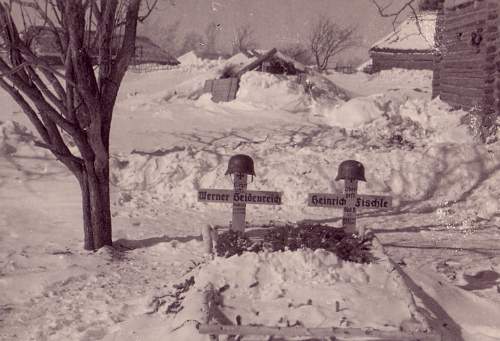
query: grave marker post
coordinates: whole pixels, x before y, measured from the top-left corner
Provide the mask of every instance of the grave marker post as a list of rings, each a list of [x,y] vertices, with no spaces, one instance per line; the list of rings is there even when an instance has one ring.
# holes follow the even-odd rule
[[[335,181],[344,180],[344,190],[342,194],[319,193],[311,193],[308,197],[308,205],[312,207],[320,207],[343,208],[343,216],[342,223],[343,227],[347,232],[352,233],[357,231],[360,238],[364,239],[365,230],[363,226],[356,228],[356,217],[358,209],[382,209],[392,207],[392,198],[388,196],[362,195],[357,195],[358,181],[366,181],[364,173],[364,167],[360,162],[353,160],[345,160],[339,166],[338,173]]]
[[[228,168],[225,175],[233,176],[234,193],[233,197],[238,199],[241,194],[244,194],[247,188],[248,175],[252,175],[252,180],[255,175],[254,164],[253,160],[250,156],[242,154],[238,154],[231,157],[228,163]],[[246,208],[246,203],[242,202],[233,202],[232,215],[232,221],[230,225],[230,230],[237,232],[244,232],[245,228]]]
[[[344,180],[344,194],[346,197],[346,205],[343,210],[343,227],[348,233],[352,233],[356,232],[356,207],[357,195],[358,181],[366,181],[364,173],[364,166],[360,162],[353,160],[346,160],[339,165],[336,181],[340,180]],[[360,238],[364,238],[364,228],[358,231]]]
[[[347,179],[344,182],[344,192],[346,199],[346,205],[343,209],[343,216],[342,223],[344,228],[350,233],[354,233],[356,230],[356,209],[355,205],[358,185],[357,180]]]
[[[246,205],[249,204],[275,205],[281,205],[282,192],[266,191],[253,191],[247,190],[248,175],[255,176],[254,165],[252,158],[250,156],[242,154],[232,155],[229,161],[227,170],[225,174],[233,177],[233,182],[234,186],[233,190],[215,189],[200,189],[198,192],[198,202],[205,202],[233,204],[232,211],[232,221],[230,225],[230,230],[241,233],[243,233],[245,229]]]
[[[233,203],[232,212],[232,221],[230,227],[231,230],[239,232],[244,232],[245,228],[246,207],[246,203]],[[243,173],[234,173],[234,194],[238,195],[245,192],[247,188],[247,183],[248,175]]]

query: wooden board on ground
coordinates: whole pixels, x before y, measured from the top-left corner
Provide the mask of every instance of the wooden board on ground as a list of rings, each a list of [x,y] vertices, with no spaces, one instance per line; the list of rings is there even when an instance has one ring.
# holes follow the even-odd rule
[[[204,86],[203,93],[212,93],[213,88],[215,79],[214,81],[213,79],[210,80],[206,80]]]
[[[205,83],[204,91],[212,93],[212,100],[215,102],[223,102],[230,101],[235,99],[239,84],[239,78],[227,78],[225,79],[207,80]]]

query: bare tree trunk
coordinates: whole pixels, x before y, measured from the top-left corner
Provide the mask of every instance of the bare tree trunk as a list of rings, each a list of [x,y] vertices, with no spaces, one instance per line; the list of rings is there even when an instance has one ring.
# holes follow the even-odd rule
[[[84,172],[79,175],[76,175],[81,188],[82,202],[83,219],[84,239],[84,249],[89,250],[94,250],[93,230],[91,222],[90,194],[88,184],[88,180]]]
[[[36,1],[11,0],[0,2],[0,39],[8,54],[0,55],[0,86],[18,103],[35,127],[41,138],[37,145],[48,149],[75,175],[81,188],[84,232],[84,249],[95,250],[105,245],[112,245],[109,176],[109,140],[113,110],[118,91],[134,51],[138,23],[147,18],[159,0],[145,1],[144,15],[139,14],[142,0],[78,0]],[[39,35],[46,35],[55,41],[61,62],[65,67],[62,73],[49,65],[31,49],[31,41]],[[11,15],[14,4],[23,14],[25,10],[44,23],[41,32],[24,27],[25,34],[20,34]],[[77,154],[72,152],[61,135],[61,130],[71,137],[79,150]],[[93,59],[97,62],[99,71],[97,75],[94,71]],[[114,37],[121,41],[117,47],[113,43]]]
[[[80,185],[82,196],[83,219],[84,231],[84,248],[87,250],[95,250],[100,248],[105,245],[112,245],[112,236],[110,204],[109,179],[109,162],[106,168],[99,172],[102,173],[98,176],[96,171],[92,162],[86,162],[83,172],[77,176]]]

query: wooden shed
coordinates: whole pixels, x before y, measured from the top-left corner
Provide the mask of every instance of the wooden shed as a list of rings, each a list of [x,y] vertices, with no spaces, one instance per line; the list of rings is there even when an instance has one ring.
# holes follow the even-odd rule
[[[241,68],[245,69],[247,65],[251,65],[253,70],[276,74],[296,75],[306,72],[306,66],[275,48],[269,51],[261,50],[242,50],[242,51],[228,60],[228,63],[232,63],[233,57],[237,60],[237,69]],[[238,55],[243,55],[247,58],[238,58]]]
[[[383,70],[395,68],[414,69],[427,69],[432,70],[434,63],[435,43],[434,38],[437,13],[432,11],[427,11],[416,17],[411,17],[406,20],[392,32],[376,43],[370,48],[369,53],[372,60],[372,71],[377,72]]]
[[[500,18],[500,2],[496,0],[443,0],[439,12],[436,33],[436,41],[438,48],[435,58],[435,66],[433,78],[433,97],[439,96],[444,101],[457,108],[470,109],[475,108],[480,122],[480,130],[483,137],[490,134],[500,111],[500,37],[499,32]]]
[[[230,101],[235,99],[239,86],[239,81],[242,75],[249,71],[254,70],[276,74],[283,74],[292,75],[303,74],[306,70],[305,66],[291,58],[273,48],[267,52],[254,50],[250,51],[245,51],[228,60],[226,65],[228,66],[219,79],[206,80],[203,92],[211,92],[213,102]]]

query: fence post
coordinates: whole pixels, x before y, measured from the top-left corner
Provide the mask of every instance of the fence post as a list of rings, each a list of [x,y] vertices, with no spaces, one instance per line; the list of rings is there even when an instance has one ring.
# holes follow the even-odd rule
[[[213,244],[212,233],[212,229],[210,225],[206,225],[202,227],[202,232],[201,230],[204,252],[204,254],[212,254],[213,252]]]

